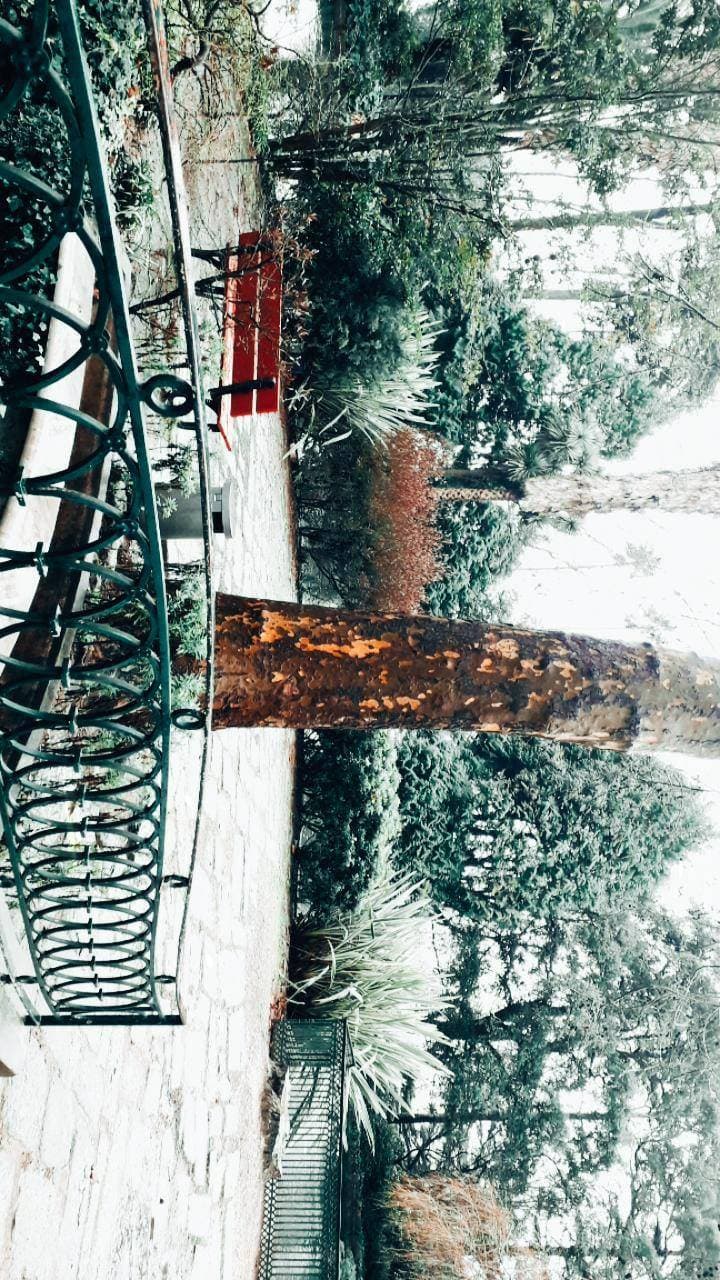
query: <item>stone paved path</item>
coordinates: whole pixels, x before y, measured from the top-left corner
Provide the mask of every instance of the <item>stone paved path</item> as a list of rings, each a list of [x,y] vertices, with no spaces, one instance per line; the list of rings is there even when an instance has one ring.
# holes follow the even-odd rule
[[[188,1025],[177,1029],[46,1029],[31,1033],[26,1069],[17,1079],[0,1081],[0,1277],[16,1280],[250,1280],[258,1247],[262,1191],[260,1102],[266,1071],[270,1004],[285,962],[294,736],[281,730],[225,731],[213,740],[200,858],[191,895],[191,914],[180,984]],[[277,418],[264,418],[243,426],[233,455],[218,450],[214,474],[236,473],[239,493],[235,540],[218,540],[218,585],[224,590],[294,598],[295,583],[283,432]],[[198,746],[192,734],[178,734],[173,756],[167,870],[173,870],[173,849],[187,849],[193,820]],[[157,968],[166,972],[173,962],[170,954]],[[163,936],[172,921],[160,919]]]
[[[254,1274],[263,1199],[260,1105],[266,1074],[270,1007],[286,961],[294,735],[281,730],[225,731],[213,740],[199,859],[190,900],[191,910],[180,984],[187,1025],[176,1029],[47,1029],[31,1032],[25,1071],[14,1080],[0,1080],[0,1278],[12,1280],[249,1280]],[[233,455],[213,439],[213,482],[233,473],[239,486],[234,539],[216,540],[218,589],[295,599],[296,579],[284,433],[277,417],[265,417],[238,428]],[[204,157],[247,154],[247,134],[232,110],[218,129],[192,137],[193,101],[184,116],[186,169],[195,244],[224,244],[241,228],[258,224],[258,199],[245,166],[207,164]],[[173,748],[165,870],[185,869],[194,820],[199,750],[197,735],[178,733]],[[160,916],[158,972],[174,972],[173,942],[181,903],[176,892],[176,906]],[[155,253],[131,245],[134,297],[144,296]]]

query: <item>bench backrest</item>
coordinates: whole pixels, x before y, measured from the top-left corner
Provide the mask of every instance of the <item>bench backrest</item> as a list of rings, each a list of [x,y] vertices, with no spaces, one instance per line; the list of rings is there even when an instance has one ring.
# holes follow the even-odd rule
[[[239,236],[237,250],[229,256],[225,303],[226,349],[231,348],[231,367],[223,373],[223,382],[236,383],[274,380],[274,385],[234,392],[230,397],[229,417],[278,412],[280,395],[279,382],[281,311],[282,299],[282,271],[277,242],[257,232],[249,232]]]

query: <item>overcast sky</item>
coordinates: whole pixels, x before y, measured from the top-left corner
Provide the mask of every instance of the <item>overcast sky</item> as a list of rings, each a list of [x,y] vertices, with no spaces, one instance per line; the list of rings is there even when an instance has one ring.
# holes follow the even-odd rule
[[[516,600],[512,620],[632,642],[645,640],[720,657],[720,517],[648,512],[587,517],[577,534],[549,533],[523,556],[508,585]],[[548,288],[581,286],[590,260],[601,271],[641,245],[644,253],[662,258],[672,253],[676,232],[645,227],[637,231],[599,229],[580,237],[557,231],[521,234],[521,255],[537,256]],[[672,470],[720,463],[720,388],[713,402],[648,434],[629,460],[604,464],[610,472]],[[668,901],[681,897],[720,908],[720,762],[667,756],[684,772],[690,785],[700,785],[717,837],[673,872],[664,890]],[[521,154],[509,163],[516,172],[509,212],[514,217],[550,213],[561,204],[591,210],[601,205],[576,178],[568,162],[556,163],[546,156]],[[649,176],[632,183],[609,201],[616,210],[652,207],[664,201],[656,182]],[[530,304],[571,333],[582,328],[581,308],[574,302]],[[510,242],[506,257],[501,249],[496,260],[500,271],[518,257]],[[708,194],[698,189],[692,197],[704,201]],[[528,207],[523,188],[535,203]],[[707,231],[702,217],[697,228]]]
[[[507,585],[515,598],[512,620],[632,642],[651,639],[674,647],[720,656],[720,518],[697,513],[688,515],[649,513],[588,516],[577,534],[548,533],[524,554]],[[702,466],[720,462],[720,400],[716,399],[701,410],[660,428],[642,441],[629,461],[608,463],[605,470],[632,472]],[[675,898],[679,889],[696,902],[720,905],[720,836],[673,872],[667,891]],[[720,833],[720,762],[667,756],[682,769],[692,784],[702,786],[713,823]]]

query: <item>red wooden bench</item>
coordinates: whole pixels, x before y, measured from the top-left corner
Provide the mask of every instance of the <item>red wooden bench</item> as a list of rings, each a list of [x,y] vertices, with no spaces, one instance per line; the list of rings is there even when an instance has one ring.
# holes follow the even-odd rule
[[[229,432],[233,419],[251,415],[278,412],[280,399],[280,378],[279,374],[282,291],[282,270],[278,245],[274,239],[256,231],[239,235],[237,246],[228,254],[225,298],[223,355],[221,369],[221,384],[212,394],[218,409],[218,427],[229,447]]]

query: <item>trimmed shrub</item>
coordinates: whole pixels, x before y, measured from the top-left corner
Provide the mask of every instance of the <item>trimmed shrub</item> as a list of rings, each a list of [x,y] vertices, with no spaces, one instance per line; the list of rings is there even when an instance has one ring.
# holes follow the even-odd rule
[[[425,611],[442,616],[492,620],[502,616],[503,607],[500,599],[493,595],[493,588],[500,579],[511,572],[515,561],[522,551],[533,528],[523,521],[517,509],[505,504],[487,504],[441,500],[437,508],[437,529],[440,541],[437,554],[442,569],[434,581],[429,581],[424,594]]]
[[[435,515],[441,494],[432,482],[442,469],[439,443],[427,433],[406,429],[393,436],[384,450],[372,449],[366,441],[359,450],[347,439],[304,464],[299,487],[301,545],[304,565],[304,589],[313,598],[336,601],[350,608],[383,608],[412,612],[418,608],[429,585],[443,572],[440,558],[441,536],[435,526]]]
[[[120,179],[115,188],[120,224],[134,222],[137,203],[148,204],[153,192],[142,165],[128,156],[125,149],[125,127],[129,118],[139,112],[140,96],[137,85],[143,73],[146,50],[145,29],[138,5],[127,0],[79,0],[78,11],[106,148],[109,153],[112,179]],[[10,116],[0,122],[0,159],[30,172],[65,194],[71,181],[71,154],[66,121],[40,82],[22,97]],[[5,268],[21,264],[32,247],[39,247],[48,237],[52,209],[40,196],[20,192],[15,185],[3,179],[0,183],[0,240]],[[0,315],[0,381],[10,381],[43,361],[48,325],[45,317],[5,302]],[[48,297],[52,292],[56,271],[56,253],[51,255],[20,278],[16,286]],[[31,6],[23,0],[18,0],[8,16],[22,25],[30,21]],[[48,29],[48,44],[56,51],[58,41],[56,20],[51,11]],[[0,89],[8,87],[9,68],[0,69]]]
[[[359,449],[348,439],[322,453],[303,458],[298,487],[303,584],[307,597],[352,608],[367,607],[412,612],[419,608],[443,616],[498,618],[501,605],[490,593],[495,581],[510,571],[532,528],[508,505],[449,501],[433,482],[444,466],[436,439],[428,433],[408,431],[400,433],[385,451],[374,451],[366,444]]]
[[[350,1114],[346,1128],[346,1148],[343,1160],[342,1207],[342,1239],[346,1256],[354,1259],[357,1275],[368,1280],[389,1280],[395,1255],[392,1237],[396,1231],[389,1212],[389,1198],[392,1181],[397,1175],[397,1166],[406,1151],[397,1128],[377,1117],[373,1118],[374,1141],[371,1147]]]
[[[502,1276],[511,1233],[511,1219],[491,1188],[466,1177],[429,1174],[422,1177],[404,1177],[391,1188],[389,1199],[391,1213],[398,1229],[399,1241],[398,1262],[401,1273],[429,1280],[465,1280],[474,1275],[482,1275],[487,1280],[498,1280]]]

